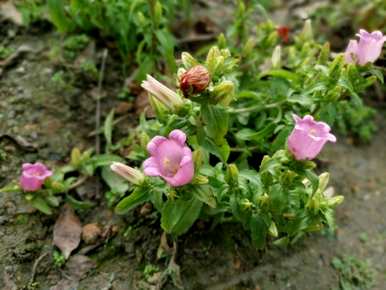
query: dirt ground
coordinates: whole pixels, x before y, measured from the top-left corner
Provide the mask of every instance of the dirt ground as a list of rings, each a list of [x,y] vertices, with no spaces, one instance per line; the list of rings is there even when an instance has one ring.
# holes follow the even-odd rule
[[[271,248],[263,252],[254,250],[241,230],[231,225],[224,225],[207,233],[197,228],[180,239],[177,263],[181,266],[182,278],[186,289],[231,290],[275,290],[279,289],[306,290],[339,289],[341,274],[332,264],[333,259],[354,256],[361,261],[367,261],[367,270],[374,273],[372,289],[386,289],[386,178],[386,112],[380,110],[378,118],[379,131],[369,145],[354,146],[349,138],[340,137],[337,144],[328,146],[321,158],[324,169],[331,172],[332,183],[336,192],[345,196],[345,201],[337,210],[337,229],[335,234],[320,234],[310,235],[293,247],[285,249]],[[0,150],[0,186],[17,177],[20,165],[23,161],[48,160],[49,165],[59,164],[67,158],[72,147],[76,146],[86,148],[93,145],[93,138],[87,137],[94,125],[94,101],[92,97],[95,85],[60,88],[52,79],[58,69],[48,58],[53,34],[44,34],[39,36],[16,38],[13,46],[27,45],[33,50],[20,56],[15,65],[7,69],[0,78]],[[0,193],[0,289],[50,289],[57,285],[69,273],[54,266],[52,258],[52,231],[56,216],[48,217],[32,212],[19,195]],[[125,235],[97,248],[87,255],[97,262],[95,267],[81,278],[77,289],[155,289],[150,283],[140,283],[144,278],[144,267],[151,264],[161,268],[165,265],[155,259],[160,236],[157,216],[136,220],[135,214],[125,218],[126,226],[119,220],[111,217],[111,211],[97,209],[79,216],[83,223],[110,220],[119,225]],[[108,96],[114,97],[116,92],[109,88],[119,77],[112,75],[111,80],[107,79],[105,89]],[[104,107],[105,113],[114,103],[106,100]],[[33,266],[43,253],[49,253],[40,260],[34,272]],[[176,289],[171,283],[165,289]],[[33,275],[35,283],[30,284]],[[124,125],[131,126],[128,120]]]

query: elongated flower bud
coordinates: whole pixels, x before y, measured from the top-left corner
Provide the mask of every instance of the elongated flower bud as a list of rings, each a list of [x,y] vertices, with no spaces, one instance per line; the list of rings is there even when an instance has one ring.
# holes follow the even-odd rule
[[[147,78],[146,80],[142,82],[141,87],[145,89],[148,93],[152,95],[160,102],[168,108],[172,110],[176,110],[177,109],[183,105],[183,101],[181,97],[175,92],[170,89],[161,83],[151,76],[147,74]]]
[[[210,77],[209,72],[205,66],[201,65],[196,65],[181,75],[180,82],[180,88],[186,97],[187,96],[191,94],[195,94],[203,92],[208,86],[210,81]]]
[[[198,62],[192,55],[187,52],[182,52],[181,57],[182,62],[185,68],[187,69],[191,68],[196,65],[198,64]]]
[[[277,46],[276,46],[274,50],[271,58],[272,62],[273,69],[274,68],[279,68],[281,65],[281,61],[282,53],[281,46],[279,45]]]
[[[119,162],[115,162],[110,166],[111,170],[120,176],[132,183],[136,185],[140,185],[144,180],[145,176],[142,172],[136,169]]]

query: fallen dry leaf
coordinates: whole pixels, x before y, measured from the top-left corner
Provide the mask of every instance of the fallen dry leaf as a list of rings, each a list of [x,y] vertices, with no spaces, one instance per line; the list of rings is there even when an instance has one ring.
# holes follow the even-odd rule
[[[23,21],[22,22],[22,17],[21,13],[17,10],[13,2],[14,1],[9,1],[1,2],[0,0],[0,14],[3,15],[4,18],[9,20],[13,22],[14,24],[18,25],[22,25]]]
[[[64,205],[61,213],[56,222],[54,227],[53,238],[53,244],[59,248],[66,259],[70,256],[71,252],[79,246],[82,231],[82,227],[81,223],[79,219],[73,210],[68,204]]]

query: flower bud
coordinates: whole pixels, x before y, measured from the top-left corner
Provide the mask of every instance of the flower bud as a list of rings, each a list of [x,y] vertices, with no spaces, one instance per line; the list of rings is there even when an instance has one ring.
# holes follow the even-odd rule
[[[330,175],[328,172],[326,172],[322,173],[319,177],[319,185],[318,189],[320,193],[323,193],[325,190],[327,186],[329,181]]]
[[[180,88],[184,95],[187,96],[191,94],[195,94],[203,92],[208,86],[210,82],[210,76],[208,71],[207,68],[202,65],[196,65],[181,75],[180,80]]]
[[[304,24],[301,34],[306,40],[312,40],[313,38],[313,33],[312,24],[310,19],[307,19]]]
[[[272,222],[268,230],[269,234],[273,237],[278,237],[279,233],[278,235],[278,230],[276,225],[272,220]]]
[[[239,171],[236,165],[234,164],[229,164],[227,168],[227,176],[228,182],[232,184],[236,184],[238,183]]]
[[[192,183],[197,185],[201,185],[208,184],[209,181],[207,177],[202,175],[198,175],[196,176],[195,176]]]
[[[183,105],[183,101],[182,97],[161,83],[151,76],[147,74],[147,78],[146,80],[142,82],[141,87],[145,89],[148,93],[154,96],[157,100],[168,108],[168,109],[175,110],[179,108]]]
[[[281,46],[279,45],[277,46],[276,46],[273,52],[271,59],[273,68],[279,68],[281,65]]]
[[[228,104],[232,101],[234,94],[234,89],[235,91],[234,83],[231,81],[226,80],[217,85],[213,88],[213,95],[217,103],[220,103],[224,105],[230,105]]]
[[[136,185],[140,185],[144,181],[145,177],[143,173],[140,171],[136,169],[119,162],[112,162],[114,163],[110,166],[111,170],[120,176],[132,183]]]
[[[338,196],[333,197],[329,199],[328,200],[328,205],[332,207],[336,206],[340,204],[344,201],[344,196],[340,195]]]
[[[206,65],[211,75],[214,75],[216,71],[217,68],[221,66],[224,61],[224,57],[221,54],[221,53],[220,49],[216,46],[213,46],[209,51],[207,55],[206,61]]]
[[[288,43],[289,39],[289,27],[287,26],[279,26],[276,31],[277,31],[277,33],[281,39],[284,43]]]
[[[253,203],[249,200],[248,199],[244,199],[241,203],[242,205],[245,209],[249,209],[253,207]]]
[[[183,64],[186,69],[189,69],[197,65],[198,65],[198,61],[190,54],[187,52],[182,52],[181,56],[181,60]]]

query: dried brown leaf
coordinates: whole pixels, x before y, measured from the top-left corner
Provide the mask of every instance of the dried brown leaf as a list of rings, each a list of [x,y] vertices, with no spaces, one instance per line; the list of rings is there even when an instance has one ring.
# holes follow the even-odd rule
[[[53,238],[53,244],[59,248],[66,259],[70,256],[71,252],[79,246],[82,231],[82,227],[81,223],[79,219],[73,210],[68,204],[64,205],[61,213],[56,222],[54,227]]]

